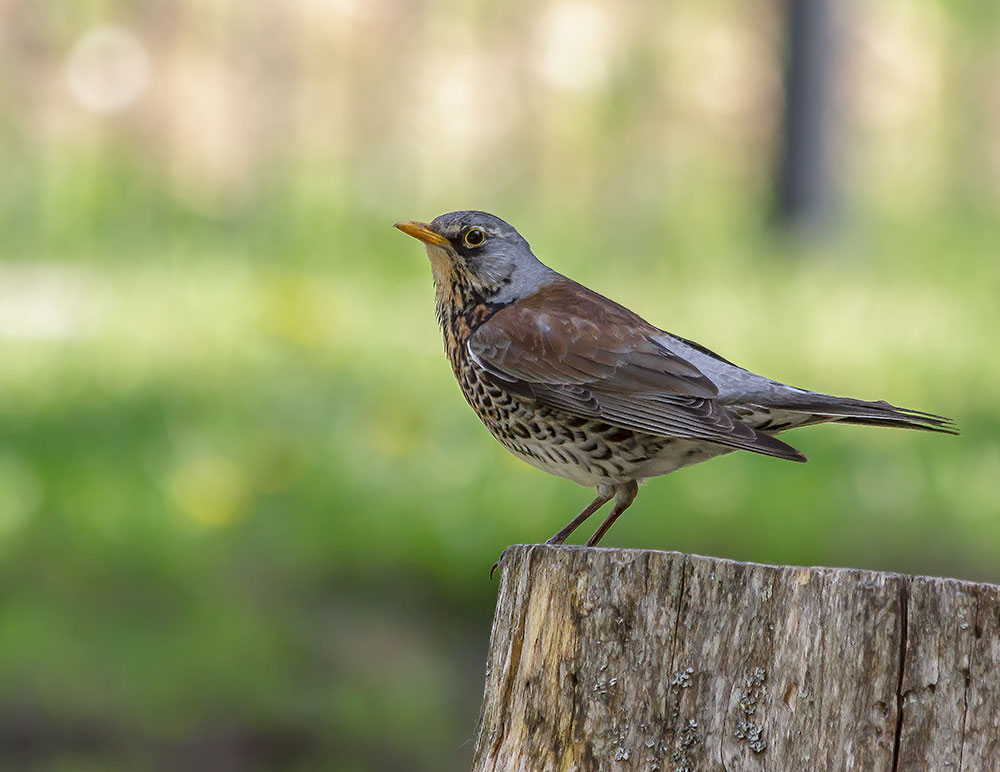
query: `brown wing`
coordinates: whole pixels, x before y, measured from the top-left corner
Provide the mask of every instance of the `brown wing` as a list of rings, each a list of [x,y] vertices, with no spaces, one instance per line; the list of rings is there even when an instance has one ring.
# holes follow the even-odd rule
[[[627,309],[568,279],[562,279],[497,312],[470,336],[468,343],[470,353],[501,387],[582,417],[598,418],[611,424],[662,436],[699,439],[794,460],[805,460],[797,450],[773,437],[759,433],[735,419],[713,399],[719,394],[716,385],[691,363],[653,340],[661,332]]]

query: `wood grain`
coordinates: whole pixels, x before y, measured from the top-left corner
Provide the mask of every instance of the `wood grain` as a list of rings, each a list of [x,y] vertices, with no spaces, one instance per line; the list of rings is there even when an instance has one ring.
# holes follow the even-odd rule
[[[504,557],[473,768],[474,772],[517,770],[639,770],[679,772],[826,770],[981,772],[1000,769],[1000,588],[992,585],[849,569],[777,567],[666,552],[524,545],[510,548]]]

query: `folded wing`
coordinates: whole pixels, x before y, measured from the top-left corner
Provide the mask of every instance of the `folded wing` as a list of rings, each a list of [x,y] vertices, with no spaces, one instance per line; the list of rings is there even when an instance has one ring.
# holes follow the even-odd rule
[[[806,458],[791,446],[741,423],[716,401],[718,387],[694,364],[653,340],[663,333],[623,307],[564,277],[496,313],[469,336],[468,347],[470,355],[500,387],[571,414],[654,435],[700,440],[802,462]]]

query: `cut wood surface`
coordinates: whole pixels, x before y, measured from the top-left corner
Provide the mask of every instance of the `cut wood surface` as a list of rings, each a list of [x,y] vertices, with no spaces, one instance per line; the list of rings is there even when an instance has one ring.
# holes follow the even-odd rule
[[[1000,586],[851,569],[764,566],[670,552],[518,545],[505,553],[472,770],[643,770],[671,772],[834,771],[986,772],[1000,769]]]

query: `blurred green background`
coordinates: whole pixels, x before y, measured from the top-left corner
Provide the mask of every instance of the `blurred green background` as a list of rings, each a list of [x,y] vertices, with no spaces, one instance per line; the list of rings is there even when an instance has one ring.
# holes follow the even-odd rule
[[[0,768],[60,770],[219,769],[451,770],[469,767],[495,589],[487,570],[506,544],[546,539],[592,498],[590,492],[508,457],[464,404],[441,349],[424,250],[390,225],[455,209],[485,208],[514,223],[544,260],[674,332],[695,339],[747,367],[795,384],[953,415],[964,432],[960,438],[835,426],[788,434],[813,462],[803,467],[740,453],[650,483],[604,544],[682,550],[757,561],[855,566],[1000,581],[1000,303],[1000,13],[990,4],[889,0],[838,6],[832,126],[836,205],[825,233],[782,233],[772,218],[782,99],[782,4],[578,1],[190,0],[43,2],[0,2]]]

